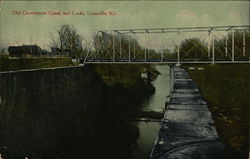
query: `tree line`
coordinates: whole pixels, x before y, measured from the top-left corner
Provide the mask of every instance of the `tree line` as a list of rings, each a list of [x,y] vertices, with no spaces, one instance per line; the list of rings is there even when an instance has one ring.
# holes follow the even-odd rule
[[[204,40],[197,38],[188,38],[181,42],[179,46],[175,45],[173,51],[167,48],[160,50],[146,48],[140,45],[137,39],[136,39],[131,36],[120,34],[114,34],[114,35],[103,32],[94,33],[92,37],[88,42],[82,35],[81,36],[73,26],[67,24],[63,24],[56,32],[56,35],[51,35],[51,39],[50,46],[52,52],[56,52],[60,55],[67,53],[72,57],[77,58],[81,57],[83,58],[87,56],[93,59],[113,59],[120,60],[124,59],[137,60],[153,59],[172,60],[176,60],[178,57],[178,50],[180,54],[180,60],[211,60],[213,51],[212,42],[209,43]],[[215,59],[220,60],[232,60],[232,37],[233,35],[231,31],[228,35],[219,35],[214,34],[215,39],[214,44]],[[249,53],[250,47],[246,44],[250,44],[250,31],[246,31],[245,33],[239,31],[234,31],[234,44],[235,60],[245,60],[249,59]],[[243,51],[243,35],[245,34],[245,51]]]

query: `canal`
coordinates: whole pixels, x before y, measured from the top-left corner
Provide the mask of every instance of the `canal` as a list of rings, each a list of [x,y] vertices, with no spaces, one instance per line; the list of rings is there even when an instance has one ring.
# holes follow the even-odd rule
[[[168,99],[168,97],[170,94],[170,67],[167,65],[156,65],[156,70],[160,72],[155,81],[151,82],[155,88],[155,93],[143,102],[142,107],[142,111],[151,111],[160,112],[164,111],[165,103]],[[139,132],[139,136],[137,140],[137,144],[134,150],[132,157],[132,159],[145,159],[149,158],[152,149],[160,127],[161,122],[156,122],[153,120],[148,122],[142,121],[133,123],[138,126]]]
[[[146,111],[163,112],[166,100],[169,95],[169,76],[170,68],[166,65],[156,65],[155,67],[160,73],[152,83],[155,88],[155,93],[142,102],[146,95],[142,92],[144,85],[130,90],[121,85],[108,86],[100,80],[93,67],[89,66],[84,68],[78,67],[44,70],[20,71],[0,74],[0,96],[1,100],[0,105],[0,129],[0,152],[6,159],[31,157],[47,159],[48,158],[73,158],[78,159],[83,157],[92,159],[103,158],[116,159],[121,158],[144,159],[149,158],[151,152],[161,124],[159,118],[158,121],[146,119],[147,122],[139,120],[130,122],[126,121],[128,112],[136,112],[141,103],[140,111]],[[136,77],[137,71],[133,77],[124,76],[130,80]],[[4,108],[13,108],[12,113]]]

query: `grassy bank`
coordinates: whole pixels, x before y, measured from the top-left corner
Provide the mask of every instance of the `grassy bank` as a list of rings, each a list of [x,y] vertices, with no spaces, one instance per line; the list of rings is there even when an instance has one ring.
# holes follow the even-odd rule
[[[122,83],[124,86],[129,87],[134,87],[139,80],[141,80],[141,73],[147,73],[148,75],[148,79],[144,81],[149,83],[157,77],[158,73],[155,69],[153,65],[137,64],[99,64],[97,65],[96,66],[96,72],[100,75],[104,82],[108,84],[109,85],[113,85],[118,83]]]
[[[229,159],[236,159],[234,158],[247,159],[248,158],[249,140],[249,64],[228,64],[206,65],[191,64],[184,66],[194,80],[197,84],[203,95],[207,101],[216,125],[216,128],[222,141],[226,147],[226,158]],[[196,67],[195,70],[190,70],[189,67]],[[197,68],[204,68],[204,70],[198,70]]]
[[[46,68],[53,67],[70,66],[74,65],[71,61],[71,59],[69,58],[10,58],[7,56],[0,56],[0,72],[5,71],[11,71],[18,70],[31,69]]]
[[[115,89],[116,90],[120,87],[124,87],[128,92],[123,95],[124,97],[128,95],[133,94],[134,98],[132,97],[128,103],[127,107],[125,108],[128,110],[126,115],[128,119],[131,112],[133,114],[141,108],[141,101],[153,93],[154,93],[155,89],[151,83],[151,81],[155,80],[159,72],[155,69],[153,65],[135,64],[97,64],[99,65],[95,65],[95,70],[96,72],[99,76],[102,81],[110,87]],[[141,78],[141,73],[147,73],[148,77],[149,78],[145,79]]]

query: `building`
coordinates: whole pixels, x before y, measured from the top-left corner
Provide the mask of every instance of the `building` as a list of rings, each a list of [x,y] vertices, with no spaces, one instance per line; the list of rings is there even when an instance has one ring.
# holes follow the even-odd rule
[[[42,53],[42,49],[37,45],[23,45],[19,46],[9,46],[8,51],[10,56],[14,56],[18,57],[25,56],[37,56],[41,54]]]

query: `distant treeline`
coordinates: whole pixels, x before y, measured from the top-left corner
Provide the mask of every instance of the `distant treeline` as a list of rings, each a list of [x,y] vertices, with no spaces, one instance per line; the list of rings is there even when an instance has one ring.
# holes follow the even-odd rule
[[[178,58],[178,47],[176,44],[173,50],[166,48],[159,51],[152,49],[146,49],[139,44],[137,40],[131,36],[121,35],[118,34],[113,36],[109,34],[104,33],[96,35],[95,40],[94,47],[97,52],[93,52],[94,58],[99,59],[110,59],[114,58],[119,60],[120,59],[129,59],[134,60],[153,59],[172,60]],[[198,38],[190,38],[183,40],[179,46],[180,58],[182,60],[211,60],[212,56],[213,48],[212,41],[210,38],[210,44]],[[232,60],[232,35],[231,31],[228,35],[224,35],[218,36],[214,35],[214,53],[215,59],[220,60]],[[250,56],[250,45],[249,47],[250,39],[250,31],[246,31],[245,33],[239,31],[234,31],[234,44],[235,60],[248,60]],[[245,51],[243,51],[243,35],[245,34]],[[115,58],[113,52],[115,49]]]
[[[87,57],[100,60],[110,59],[123,60],[121,59],[140,60],[148,59],[149,60],[160,59],[164,61],[169,60],[176,60],[178,57],[178,49],[179,47],[180,60],[211,60],[213,55],[213,46],[211,38],[212,34],[211,32],[209,41],[199,38],[188,38],[181,42],[179,46],[175,44],[174,49],[167,48],[159,50],[140,45],[137,39],[132,36],[120,34],[114,34],[114,35],[103,32],[94,33],[91,37],[87,39],[80,34],[73,25],[63,24],[56,30],[55,34],[50,34],[50,41],[48,45],[51,51],[43,50],[39,46],[35,45],[11,46],[10,45],[9,50],[11,56],[23,56],[23,54],[37,56],[43,55],[52,56],[64,56],[78,59]],[[234,31],[234,38],[232,32],[225,34],[217,33],[216,31],[213,33],[214,37],[214,58],[217,60],[232,60],[232,44],[234,39],[234,43],[235,60],[248,60],[250,57],[250,31]],[[243,35],[245,35],[245,46],[243,46]]]

